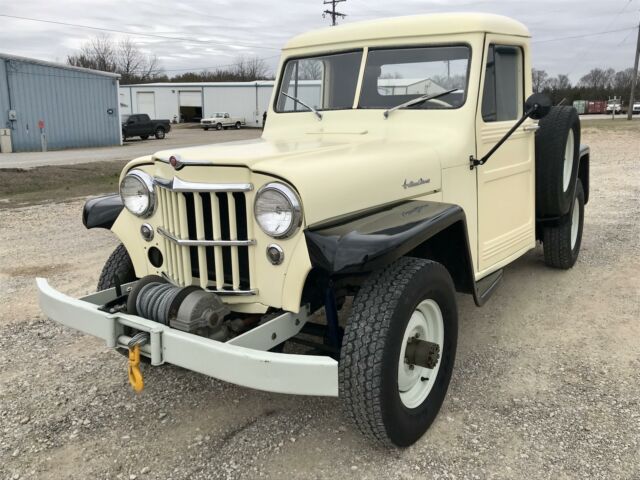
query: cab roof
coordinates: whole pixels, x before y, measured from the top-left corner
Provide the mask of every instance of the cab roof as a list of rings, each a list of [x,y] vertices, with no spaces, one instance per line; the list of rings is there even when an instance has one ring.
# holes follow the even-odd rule
[[[438,14],[416,15],[398,17],[351,23],[311,31],[294,37],[285,45],[284,50],[315,46],[354,42],[368,42],[379,39],[398,38],[431,35],[440,35],[482,32],[530,37],[528,29],[521,23],[508,17],[499,15],[479,13],[442,13]]]

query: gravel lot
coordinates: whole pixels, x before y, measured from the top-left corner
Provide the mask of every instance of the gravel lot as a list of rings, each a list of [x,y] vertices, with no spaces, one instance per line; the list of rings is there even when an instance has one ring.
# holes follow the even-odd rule
[[[457,362],[450,390],[438,419],[422,440],[407,450],[390,452],[372,448],[343,421],[337,399],[294,397],[247,390],[170,366],[144,369],[147,389],[136,396],[127,384],[125,359],[94,339],[69,331],[41,317],[35,298],[34,276],[48,277],[54,286],[74,296],[91,293],[103,263],[117,242],[108,231],[85,231],[81,223],[81,200],[0,210],[0,478],[144,479],[273,478],[329,479],[345,478],[440,479],[524,478],[533,479],[640,479],[640,209],[640,180],[637,174],[640,133],[638,126],[616,130],[591,128],[585,123],[585,141],[592,146],[592,192],[586,215],[582,253],[576,266],[566,273],[545,268],[539,247],[506,269],[504,283],[485,308],[477,309],[470,298],[460,295],[460,339]]]

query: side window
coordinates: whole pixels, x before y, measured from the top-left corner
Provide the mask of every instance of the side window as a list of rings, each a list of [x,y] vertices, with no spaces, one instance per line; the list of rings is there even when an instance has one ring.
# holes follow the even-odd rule
[[[496,45],[491,44],[489,48],[485,73],[485,79],[482,103],[482,117],[485,122],[505,121],[518,119],[520,115],[520,109],[523,102],[523,55],[520,47]]]

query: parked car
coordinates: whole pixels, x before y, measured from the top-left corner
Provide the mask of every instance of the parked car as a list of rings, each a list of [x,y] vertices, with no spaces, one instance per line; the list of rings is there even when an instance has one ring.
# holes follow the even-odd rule
[[[640,102],[634,102],[632,112],[634,114],[640,114]]]
[[[124,115],[122,118],[122,132],[123,140],[133,137],[139,137],[145,140],[154,135],[156,139],[164,139],[166,134],[171,130],[170,120],[153,120],[146,114],[134,114],[130,115]]]
[[[37,279],[41,309],[55,321],[101,338],[129,356],[128,379],[137,392],[144,384],[139,362],[145,356],[153,367],[168,363],[247,387],[281,393],[340,397],[348,420],[374,443],[406,447],[419,439],[437,416],[454,370],[459,325],[456,291],[470,295],[481,307],[497,289],[504,269],[542,242],[545,263],[556,270],[573,268],[580,251],[585,207],[590,195],[589,148],[580,144],[580,121],[574,107],[552,105],[546,94],[532,94],[530,34],[525,25],[505,17],[470,13],[414,16],[347,24],[295,37],[285,47],[263,138],[182,149],[174,148],[132,160],[122,171],[119,194],[88,200],[82,217],[87,228],[109,228],[122,242],[106,261],[95,293],[77,300],[54,290],[44,279]],[[381,79],[418,71],[457,78],[448,90],[427,94],[380,90]],[[316,91],[299,89],[300,81],[314,74],[323,79]],[[576,281],[577,276],[543,275],[534,267],[540,282]]]
[[[201,127],[205,130],[213,129],[220,130],[232,127],[238,129],[247,124],[245,118],[235,117],[226,112],[216,112],[213,116],[204,118],[200,121]]]

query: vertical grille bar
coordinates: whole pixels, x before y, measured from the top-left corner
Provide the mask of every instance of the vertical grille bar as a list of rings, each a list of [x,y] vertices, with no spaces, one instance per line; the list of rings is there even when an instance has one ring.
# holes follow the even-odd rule
[[[187,216],[187,209],[184,194],[178,192],[177,197],[178,202],[179,236],[182,239],[189,239]],[[183,278],[184,286],[191,285],[192,281],[191,276],[191,264],[190,260],[189,247],[183,246],[179,247],[181,253],[183,272]]]
[[[211,203],[211,214],[212,216],[211,221],[213,225],[214,240],[221,240],[221,232],[220,215],[219,202],[217,197],[214,193],[210,195]],[[222,255],[222,247],[214,247],[215,277],[216,289],[221,290],[224,286],[224,275]]]
[[[204,219],[202,197],[197,192],[194,196],[194,200],[196,224],[196,229],[197,239],[200,240],[205,239],[205,234]],[[208,273],[206,257],[206,248],[202,246],[198,246],[198,254],[199,276],[200,284],[201,288],[206,289],[208,285]]]
[[[172,233],[180,239],[179,228],[179,215],[178,200],[177,198],[179,194],[172,191],[171,198],[172,225],[173,229]],[[177,283],[182,286],[185,286],[183,264],[181,250],[181,246],[175,245],[173,251],[175,255],[175,263],[177,278]]]
[[[230,240],[238,240],[236,211],[235,200],[232,193],[228,191],[227,196],[229,223]],[[232,288],[235,290],[239,289],[240,284],[238,247],[234,245],[231,249],[232,282]]]
[[[247,238],[250,239],[256,238],[254,236],[253,223],[252,218],[253,220],[253,202],[251,202],[247,194],[245,195],[246,219]],[[255,270],[254,261],[249,260],[249,288],[255,288]]]

